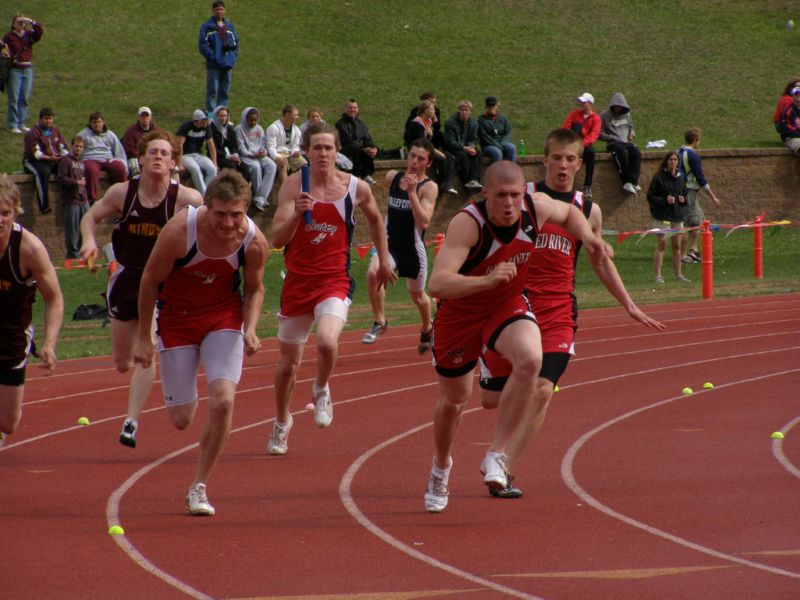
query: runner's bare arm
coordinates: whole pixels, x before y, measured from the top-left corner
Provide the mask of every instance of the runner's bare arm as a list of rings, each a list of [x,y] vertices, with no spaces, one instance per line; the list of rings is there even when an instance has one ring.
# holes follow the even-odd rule
[[[376,201],[368,184],[362,180],[359,180],[357,190],[357,204],[367,219],[370,237],[376,249],[379,263],[376,273],[376,279],[378,288],[397,281],[397,276],[390,266],[385,226]]]
[[[128,183],[124,182],[112,185],[99,200],[93,204],[81,220],[80,225],[82,243],[80,254],[84,260],[97,257],[98,250],[95,236],[97,225],[107,219],[117,217],[122,214]]]
[[[258,229],[254,238],[247,250],[243,278],[244,291],[243,296],[243,323],[245,352],[248,356],[253,354],[260,349],[261,344],[256,332],[256,327],[260,316],[265,294],[265,290],[263,282],[264,268],[268,258],[269,246],[262,232]]]
[[[281,186],[278,195],[278,205],[272,221],[271,237],[272,245],[277,248],[282,248],[292,240],[298,225],[302,222],[304,210],[311,210],[313,203],[312,197],[306,193],[301,193],[301,174],[298,172],[288,177]]]

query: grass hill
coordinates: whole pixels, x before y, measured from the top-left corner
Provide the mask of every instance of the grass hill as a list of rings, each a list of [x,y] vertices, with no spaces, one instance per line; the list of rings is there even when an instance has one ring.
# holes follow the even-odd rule
[[[641,145],[652,139],[664,139],[677,147],[687,126],[698,125],[704,130],[704,147],[761,147],[779,144],[770,119],[784,83],[800,72],[794,59],[800,48],[800,29],[786,28],[788,18],[800,22],[800,8],[793,2],[774,0],[678,0],[668,3],[649,0],[590,0],[560,3],[510,0],[478,1],[303,0],[293,3],[229,0],[226,12],[240,33],[242,50],[232,86],[231,109],[236,122],[244,105],[258,106],[267,124],[276,118],[285,102],[299,105],[302,114],[311,104],[321,107],[330,121],[335,121],[349,96],[358,99],[376,142],[383,147],[400,146],[405,115],[423,90],[436,90],[444,117],[454,113],[457,100],[470,98],[480,113],[485,95],[497,95],[513,124],[515,141],[525,138],[528,152],[537,153],[545,133],[562,122],[580,92],[592,92],[601,111],[615,91],[623,91],[632,107]],[[151,106],[156,122],[173,130],[204,102],[205,69],[197,48],[198,27],[210,14],[210,0],[159,2],[148,0],[88,0],[76,3],[51,0],[26,0],[19,8],[45,24],[45,36],[35,47],[35,81],[29,125],[42,105],[55,107],[57,125],[68,138],[85,125],[89,112],[104,110],[110,128],[120,136],[134,120],[138,106]],[[0,130],[0,171],[20,170],[22,138]],[[8,5],[3,19],[10,23],[13,8]]]

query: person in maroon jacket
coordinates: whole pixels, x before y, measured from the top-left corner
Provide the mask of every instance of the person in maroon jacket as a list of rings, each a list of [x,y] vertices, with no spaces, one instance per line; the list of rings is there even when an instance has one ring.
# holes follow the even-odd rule
[[[137,113],[137,122],[126,130],[122,138],[121,142],[127,158],[129,173],[131,177],[138,175],[141,171],[138,159],[138,145],[140,140],[146,133],[160,129],[152,119],[152,112],[150,108],[146,106],[141,106]]]
[[[84,138],[76,135],[71,139],[71,153],[61,158],[58,164],[58,181],[61,187],[61,201],[64,207],[64,231],[66,252],[65,259],[79,259],[82,242],[80,231],[80,222],[89,207],[86,189],[86,182],[83,162],[81,158],[85,144]]]
[[[17,14],[12,18],[10,31],[5,34],[0,42],[0,55],[11,59],[7,84],[7,125],[10,132],[20,134],[28,131],[27,122],[29,106],[33,85],[32,46],[42,38],[43,28],[40,23],[21,14]]]
[[[594,104],[594,98],[592,94],[585,92],[576,99],[580,108],[573,110],[567,117],[562,125],[562,129],[570,129],[581,135],[583,150],[583,163],[586,167],[583,192],[587,199],[592,199],[592,185],[595,166],[595,151],[593,145],[598,138],[601,128],[601,120],[598,114],[593,110]]]
[[[23,165],[24,169],[33,175],[37,193],[39,209],[43,215],[51,212],[49,201],[49,177],[56,172],[59,159],[68,153],[67,145],[63,136],[53,124],[54,120],[54,112],[52,108],[44,107],[39,112],[39,120],[37,125],[27,131],[24,138]]]

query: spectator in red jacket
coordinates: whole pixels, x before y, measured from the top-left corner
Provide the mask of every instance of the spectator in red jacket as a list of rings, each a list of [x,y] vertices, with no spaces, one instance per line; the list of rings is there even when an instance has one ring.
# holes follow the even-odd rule
[[[57,128],[53,125],[54,117],[53,108],[45,107],[39,111],[39,120],[37,125],[27,131],[24,139],[23,162],[24,169],[33,175],[37,192],[38,205],[42,215],[51,212],[49,201],[49,177],[56,172],[60,158],[68,153],[66,141]]]
[[[138,160],[138,145],[140,140],[146,133],[160,129],[152,119],[152,112],[150,108],[146,106],[141,106],[137,113],[137,122],[126,130],[121,141],[127,158],[129,174],[132,177],[140,173],[140,168]]]
[[[601,127],[601,121],[599,115],[593,111],[594,99],[592,94],[585,92],[576,99],[580,108],[573,110],[567,117],[562,125],[563,129],[570,129],[581,135],[583,148],[583,162],[586,168],[584,183],[584,194],[588,199],[592,199],[592,184],[595,165],[595,151],[593,145],[598,138]]]
[[[791,93],[792,89],[800,86],[800,77],[795,77],[790,80],[785,87],[782,95],[777,103],[776,109],[773,116],[773,120],[776,131],[780,132],[780,119],[782,114],[792,103],[793,99]]]

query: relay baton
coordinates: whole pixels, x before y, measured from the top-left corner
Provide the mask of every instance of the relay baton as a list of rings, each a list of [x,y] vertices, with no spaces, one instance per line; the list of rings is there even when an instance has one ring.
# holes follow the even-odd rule
[[[302,180],[301,187],[302,192],[309,193],[310,189],[310,183],[309,166],[306,164],[301,167],[301,176]],[[307,210],[304,213],[304,224],[311,224],[311,211]]]

